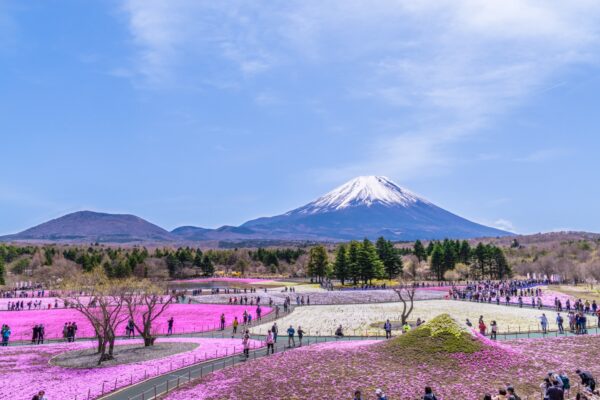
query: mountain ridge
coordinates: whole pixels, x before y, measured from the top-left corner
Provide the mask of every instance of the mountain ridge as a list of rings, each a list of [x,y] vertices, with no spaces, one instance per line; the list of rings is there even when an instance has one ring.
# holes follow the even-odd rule
[[[215,229],[192,226],[181,226],[169,231],[132,214],[112,214],[89,211],[79,211],[43,223],[16,234],[0,237],[4,241],[10,240],[74,242],[142,242],[171,243],[180,242],[270,240],[325,241],[339,241],[368,238],[373,239],[382,235],[391,240],[403,241],[451,238],[464,239],[479,237],[495,237],[511,235],[509,232],[475,223],[443,209],[383,176],[360,176],[349,181],[307,204],[279,215],[254,219],[237,226],[223,226]]]

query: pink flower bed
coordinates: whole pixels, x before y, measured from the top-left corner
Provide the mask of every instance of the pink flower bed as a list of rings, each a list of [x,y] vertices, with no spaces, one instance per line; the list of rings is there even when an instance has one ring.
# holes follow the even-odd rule
[[[355,389],[362,390],[364,398],[374,398],[374,390],[381,387],[390,399],[409,399],[422,398],[424,386],[432,386],[439,400],[452,400],[456,399],[479,400],[486,393],[496,394],[498,388],[510,383],[514,385],[521,397],[539,398],[539,384],[549,371],[567,371],[573,385],[579,381],[574,372],[577,367],[588,370],[596,376],[600,376],[600,366],[597,362],[600,352],[596,336],[522,340],[500,343],[486,340],[484,350],[471,354],[458,353],[447,355],[441,354],[425,355],[419,359],[402,357],[384,350],[381,344],[353,343],[339,343],[318,345],[282,353],[244,365],[216,372],[195,385],[170,394],[165,400],[213,400],[225,398],[235,400],[260,398],[262,400],[318,398],[351,398]],[[288,371],[283,378],[282,371]]]
[[[256,318],[256,306],[215,305],[199,304],[172,304],[154,323],[155,332],[161,334],[167,332],[167,320],[173,316],[174,322],[173,334],[199,332],[218,329],[221,315],[224,312],[227,326],[231,325],[236,315],[241,322],[244,310]],[[78,311],[74,309],[53,309],[40,311],[0,311],[0,323],[9,325],[12,332],[11,340],[26,340],[31,338],[33,325],[44,324],[46,338],[61,338],[64,324],[68,322],[76,322],[78,326],[77,337],[90,337],[94,336],[93,328],[86,318]],[[273,310],[268,307],[261,307],[263,317]],[[125,324],[123,324],[116,333],[121,335],[125,335]]]
[[[215,278],[197,278],[191,279],[175,280],[171,282],[176,283],[191,283],[214,282],[225,282],[234,283],[249,284],[253,284],[265,282],[273,282],[269,279],[255,278],[244,278],[222,277],[217,277]]]
[[[44,390],[49,399],[62,399],[67,400],[86,399],[89,389],[92,398],[100,397],[104,381],[104,393],[144,380],[148,377],[166,373],[172,369],[176,369],[205,360],[242,352],[241,339],[175,338],[162,338],[158,342],[192,342],[200,345],[194,350],[158,359],[121,365],[89,369],[81,369],[67,368],[50,365],[49,360],[53,357],[64,352],[89,348],[96,344],[92,341],[33,346],[0,347],[0,368],[2,375],[0,382],[0,399],[29,400],[40,390]],[[117,341],[117,345],[122,344],[143,343],[136,340]],[[262,346],[261,342],[253,341],[250,345],[255,348]]]

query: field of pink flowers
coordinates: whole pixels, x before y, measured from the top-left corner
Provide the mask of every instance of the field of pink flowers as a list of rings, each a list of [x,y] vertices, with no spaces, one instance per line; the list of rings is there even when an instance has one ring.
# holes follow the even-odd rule
[[[600,366],[597,362],[600,352],[596,336],[545,339],[533,339],[499,343],[486,340],[484,350],[471,354],[432,355],[420,361],[395,356],[384,351],[381,343],[371,344],[367,342],[344,342],[312,346],[280,354],[231,369],[219,371],[194,386],[173,393],[165,400],[211,400],[227,398],[232,400],[257,399],[351,398],[354,390],[360,389],[367,398],[374,398],[374,390],[381,387],[392,399],[414,399],[423,397],[423,388],[428,385],[432,386],[439,400],[453,400],[457,399],[476,400],[481,399],[485,393],[497,393],[497,388],[512,383],[522,397],[526,395],[539,397],[539,384],[548,371],[566,371],[573,383],[579,382],[574,372],[577,367],[588,369],[596,376],[600,375]]]
[[[214,305],[200,304],[173,304],[155,321],[154,328],[156,333],[166,333],[168,319],[174,317],[174,334],[205,331],[218,328],[220,315],[224,312],[226,320],[226,325],[230,325],[236,315],[240,321],[245,310],[255,317],[255,306]],[[23,311],[0,311],[0,323],[9,325],[12,331],[11,341],[30,338],[33,326],[40,323],[44,324],[46,338],[61,338],[63,327],[66,322],[76,322],[78,326],[77,337],[90,337],[94,336],[93,328],[82,314],[74,309],[53,309],[49,310]],[[266,315],[272,310],[268,307],[262,307],[262,316]],[[124,335],[125,331],[124,323],[117,333]]]
[[[199,278],[189,279],[175,280],[171,282],[176,283],[192,283],[215,282],[239,283],[242,284],[255,284],[269,282],[274,282],[270,279],[252,278],[244,278],[222,277],[214,277],[212,278]]]
[[[143,380],[148,377],[168,372],[171,368],[176,369],[199,361],[241,352],[242,348],[241,339],[175,338],[161,338],[159,342],[192,342],[200,345],[194,350],[158,359],[122,365],[90,369],[78,369],[58,367],[48,364],[51,358],[63,352],[88,348],[95,345],[92,341],[46,345],[5,347],[0,348],[0,370],[2,374],[0,381],[0,399],[29,400],[38,390],[45,390],[48,398],[70,400],[87,398],[89,389],[92,399],[97,397],[102,393],[103,381],[105,392]],[[117,345],[137,343],[132,340],[117,341]],[[252,346],[260,347],[261,343],[253,340]]]

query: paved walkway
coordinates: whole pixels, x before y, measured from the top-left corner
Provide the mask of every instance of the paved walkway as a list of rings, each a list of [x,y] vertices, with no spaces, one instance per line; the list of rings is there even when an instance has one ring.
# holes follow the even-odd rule
[[[250,350],[250,356],[247,360],[242,354],[211,360],[175,370],[163,375],[129,386],[99,398],[103,400],[151,400],[158,396],[165,394],[175,389],[180,386],[213,372],[224,368],[231,367],[259,358],[268,357],[266,347]],[[341,340],[334,337],[305,337],[303,341],[303,346],[310,346],[315,344]],[[274,346],[275,353],[280,353],[300,348],[300,346],[289,348],[287,345],[287,337],[279,336],[279,343]],[[382,339],[382,337],[344,337],[343,340],[367,340]]]

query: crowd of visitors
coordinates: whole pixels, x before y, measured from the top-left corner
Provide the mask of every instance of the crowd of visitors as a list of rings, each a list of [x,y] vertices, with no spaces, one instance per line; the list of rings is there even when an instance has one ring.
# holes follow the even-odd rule
[[[562,400],[574,398],[578,400],[600,400],[600,393],[595,389],[596,385],[595,377],[589,372],[578,369],[574,372],[582,382],[577,388],[576,393],[571,393],[573,388],[570,380],[566,372],[557,373],[555,372],[549,372],[540,385],[541,400]],[[483,400],[522,400],[522,397],[518,395],[514,386],[508,383],[507,385],[499,388],[496,394],[487,393],[483,395]],[[418,400],[437,400],[438,398],[431,387],[427,386],[424,390],[424,394]],[[378,388],[374,391],[377,400],[388,400],[382,389]],[[353,400],[364,400],[361,390],[355,390]]]

